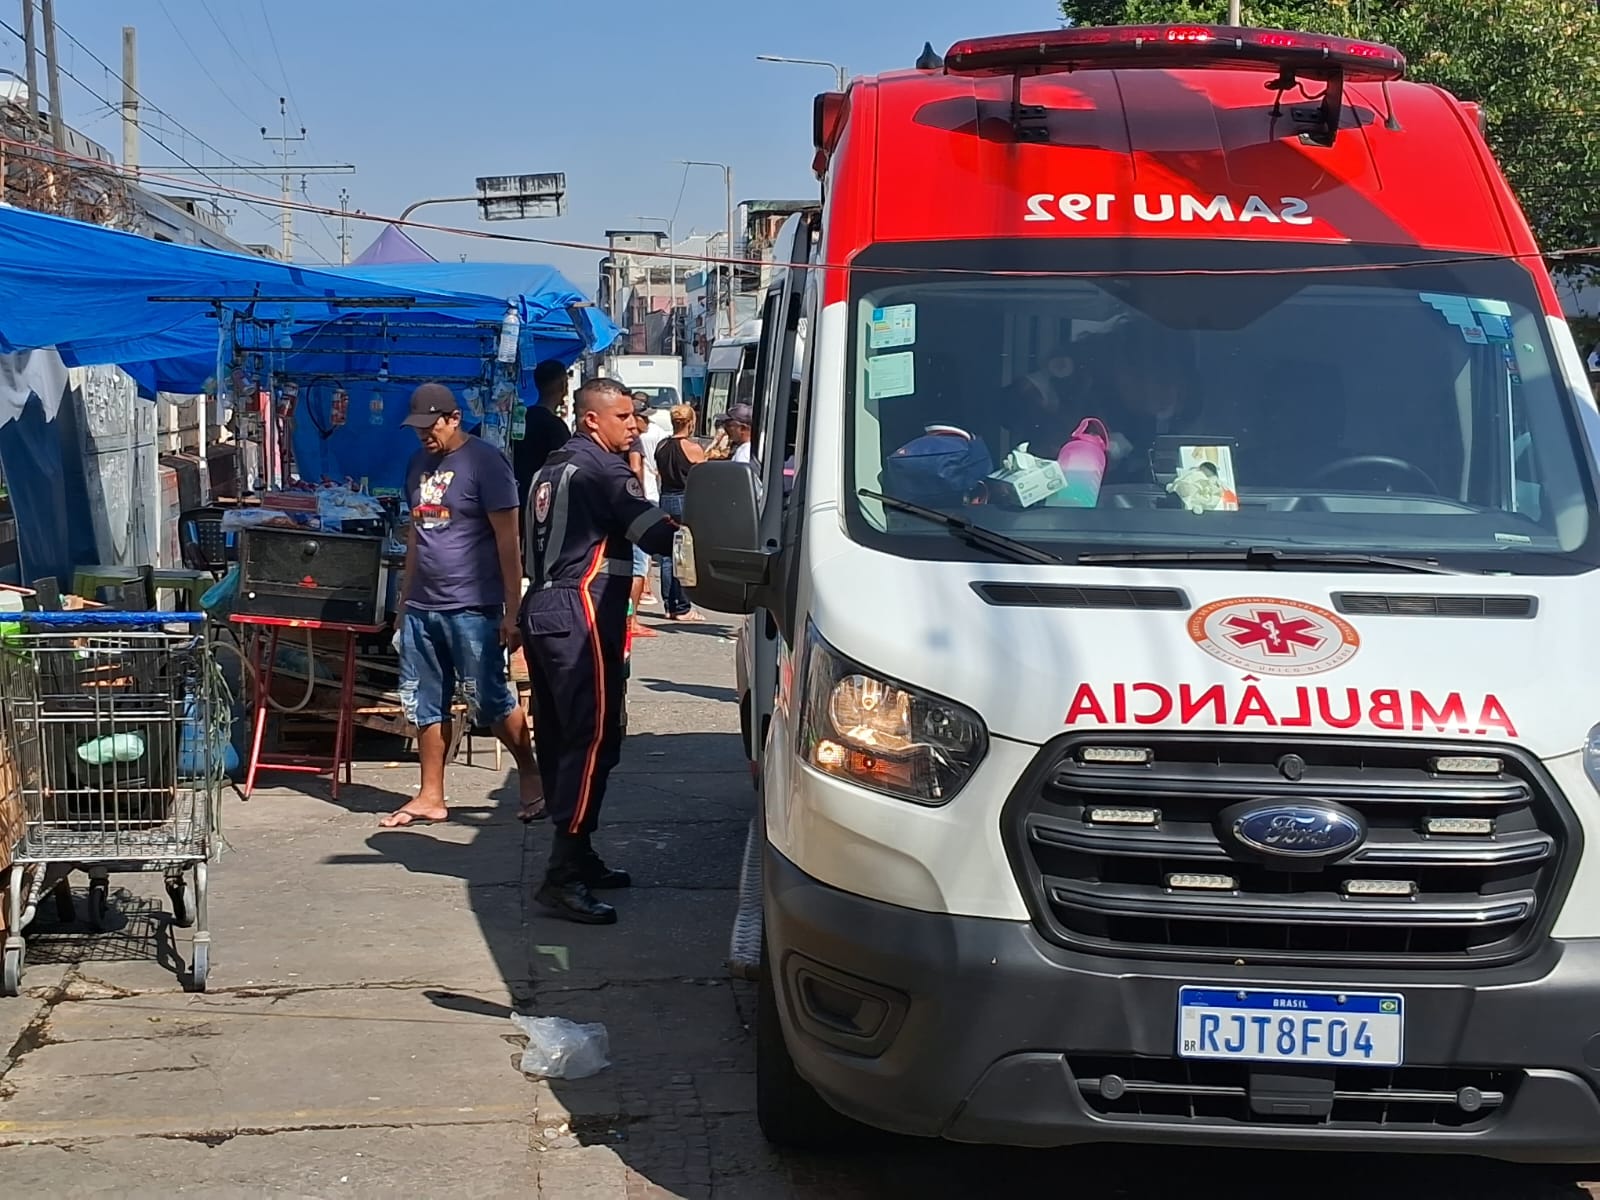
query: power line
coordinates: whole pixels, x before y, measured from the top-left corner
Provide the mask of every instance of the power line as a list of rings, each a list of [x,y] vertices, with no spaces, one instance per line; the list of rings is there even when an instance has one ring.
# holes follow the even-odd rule
[[[208,0],[201,0],[201,6],[229,49],[239,61],[270,93],[273,89],[273,85],[267,82],[256,69],[252,62],[241,53],[213,10]]]
[[[159,106],[135,87],[130,90],[140,100],[141,108],[159,114],[183,135],[214,154],[220,159],[238,166],[265,167],[269,165],[237,158],[224,152],[183,124],[172,114]],[[58,24],[58,32],[86,53],[120,84],[128,86],[120,73],[67,29]],[[22,34],[1,19],[0,28],[4,28],[21,42]],[[195,165],[176,155],[189,166]],[[104,99],[87,88],[96,98]],[[251,117],[252,125],[257,120]]]
[[[284,89],[297,120],[303,120],[286,70],[268,12],[265,0],[258,0],[258,5],[268,36],[270,46],[282,77]]]
[[[250,119],[250,115],[222,86],[218,80],[212,75],[203,58],[193,47],[167,8],[164,0],[157,0],[158,6],[182,44],[189,52],[202,72],[227,102],[246,119]]]
[[[197,167],[182,154],[174,149],[155,133],[146,128],[144,132],[148,138],[185,166],[198,171],[200,175],[214,186],[220,190],[226,191],[225,187],[216,179]],[[60,72],[90,96],[109,107],[114,107],[108,99],[97,92],[65,66],[59,66]],[[240,195],[241,202],[261,216],[271,219],[271,214]],[[67,31],[58,26],[58,30],[89,53],[105,66],[103,62]],[[0,26],[15,37],[22,39],[22,34],[7,22],[0,20]],[[222,153],[196,137],[197,141],[216,152],[220,156],[226,158]],[[104,167],[104,163],[96,163],[97,166]],[[179,124],[180,129],[184,128]]]

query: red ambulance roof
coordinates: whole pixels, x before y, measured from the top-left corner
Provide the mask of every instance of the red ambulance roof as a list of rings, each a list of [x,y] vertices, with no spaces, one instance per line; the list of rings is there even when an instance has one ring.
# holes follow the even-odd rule
[[[1043,74],[1022,79],[1021,103],[1045,108],[1046,141],[1018,141],[1011,122],[1013,80],[1008,76],[968,76],[913,70],[854,82],[828,168],[829,260],[842,262],[871,242],[1013,237],[1186,237],[1395,244],[1478,253],[1531,253],[1532,236],[1469,116],[1448,94],[1430,86],[1407,83],[1346,85],[1343,126],[1330,147],[1304,143],[1289,109],[1313,107],[1322,84],[1311,80],[1285,97],[1283,116],[1273,125],[1270,75],[1252,71],[1116,69]]]

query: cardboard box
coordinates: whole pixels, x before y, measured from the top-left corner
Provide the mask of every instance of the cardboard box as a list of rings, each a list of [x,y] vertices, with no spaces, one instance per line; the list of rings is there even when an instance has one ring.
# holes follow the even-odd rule
[[[22,839],[24,828],[24,821],[20,781],[15,764],[4,736],[0,734],[0,872],[9,867],[16,844]]]

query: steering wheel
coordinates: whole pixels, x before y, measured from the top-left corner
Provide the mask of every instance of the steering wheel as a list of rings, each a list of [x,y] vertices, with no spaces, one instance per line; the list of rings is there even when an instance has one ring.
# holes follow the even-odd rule
[[[1440,490],[1428,474],[1413,463],[1396,457],[1380,455],[1357,455],[1342,458],[1315,471],[1308,482],[1313,483],[1360,468],[1374,468],[1391,473],[1396,476],[1406,476],[1425,485],[1427,494],[1440,495]]]

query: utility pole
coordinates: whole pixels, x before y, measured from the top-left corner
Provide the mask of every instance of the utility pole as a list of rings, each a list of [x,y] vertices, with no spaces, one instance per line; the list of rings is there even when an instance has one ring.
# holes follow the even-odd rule
[[[56,27],[54,17],[54,0],[40,0],[49,95],[51,137],[53,146],[57,152],[64,150],[66,142],[64,123],[61,108],[61,94],[59,68],[56,47]]]
[[[724,173],[726,214],[726,267],[727,287],[724,294],[724,301],[727,332],[732,333],[734,325],[733,284],[734,271],[733,206],[732,167],[724,163],[700,160],[683,160],[681,165],[719,168]]]
[[[340,224],[341,265],[348,265],[350,257],[349,193],[347,189],[341,187],[339,196],[341,213]]]
[[[122,27],[122,100],[123,166],[126,172],[137,180],[140,164],[140,123],[139,96],[136,85],[137,69],[136,30],[132,27]]]
[[[289,148],[290,143],[306,141],[306,129],[302,126],[298,136],[290,136],[287,116],[286,99],[280,96],[281,134],[269,135],[265,125],[259,129],[264,140],[279,143],[276,152],[282,159],[281,187],[282,191],[281,223],[282,229],[282,254],[285,261],[291,261],[293,257],[293,226],[291,176],[289,160],[293,152]]]
[[[40,111],[37,72],[37,47],[35,29],[35,0],[23,0],[23,23],[26,64],[25,74],[28,91],[28,111],[36,120]]]
[[[1241,4],[1241,0],[1230,0],[1229,4],[1228,25],[1235,27],[1242,25]]]

